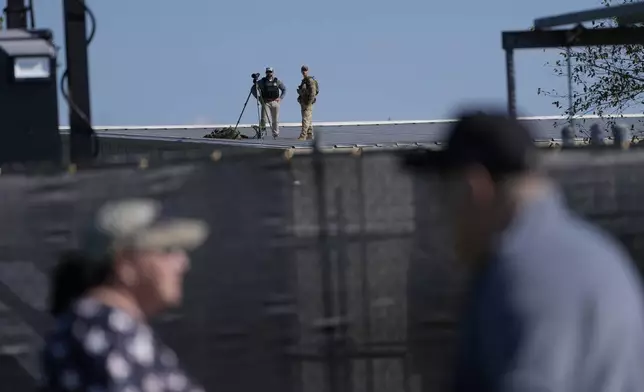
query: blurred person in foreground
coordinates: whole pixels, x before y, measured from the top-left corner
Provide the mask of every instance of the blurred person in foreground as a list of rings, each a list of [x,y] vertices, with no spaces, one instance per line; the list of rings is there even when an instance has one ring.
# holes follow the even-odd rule
[[[631,259],[619,244],[599,229],[572,213],[554,184],[539,171],[537,152],[529,131],[516,121],[501,114],[477,113],[462,116],[449,135],[447,148],[441,151],[427,151],[408,154],[405,159],[407,165],[422,172],[438,172],[447,209],[453,219],[459,255],[476,271],[465,316],[457,366],[455,391],[627,392],[644,390],[644,307],[641,284]]]
[[[161,219],[161,207],[156,201],[145,199],[131,199],[108,203],[99,210],[93,223],[87,232],[80,252],[65,254],[53,274],[52,312],[56,320],[55,330],[46,341],[43,358],[45,389],[52,392],[93,391],[125,392],[136,391],[162,391],[195,392],[203,390],[191,381],[178,365],[175,353],[157,339],[148,324],[149,318],[170,307],[178,305],[182,298],[182,279],[190,264],[186,252],[201,245],[207,237],[208,229],[204,222],[184,219]]]

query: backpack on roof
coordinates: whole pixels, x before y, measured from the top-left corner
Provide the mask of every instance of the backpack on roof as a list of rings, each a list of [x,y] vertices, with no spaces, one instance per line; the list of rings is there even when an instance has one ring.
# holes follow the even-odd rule
[[[313,80],[315,84],[316,88],[316,97],[319,93],[319,84],[317,80],[316,81],[315,77],[311,77]]]
[[[235,129],[231,127],[225,127],[227,128],[215,129],[210,133],[204,136],[204,138],[223,139],[237,140],[243,138],[240,131]]]

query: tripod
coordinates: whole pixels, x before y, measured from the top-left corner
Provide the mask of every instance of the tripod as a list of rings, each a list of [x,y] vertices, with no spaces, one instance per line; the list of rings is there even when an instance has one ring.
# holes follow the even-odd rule
[[[257,80],[258,79],[253,79],[255,90],[257,94],[257,106],[258,120],[259,126],[255,130],[256,132],[255,139],[262,139],[263,141],[266,131],[267,130],[261,128],[261,110],[260,106],[266,110],[263,99],[262,98],[261,89]],[[234,129],[236,131],[252,94],[252,88],[248,94]],[[269,126],[272,126],[270,116],[267,115]]]

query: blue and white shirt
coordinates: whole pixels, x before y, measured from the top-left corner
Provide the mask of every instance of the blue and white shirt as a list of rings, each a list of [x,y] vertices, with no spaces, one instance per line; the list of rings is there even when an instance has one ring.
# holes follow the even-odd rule
[[[122,310],[107,306],[93,299],[87,298],[80,301],[68,312],[58,319],[56,329],[46,341],[43,356],[43,371],[46,390],[53,392],[203,392],[202,388],[191,381],[179,365],[175,353],[169,348],[156,339],[150,327],[146,324],[136,320]]]

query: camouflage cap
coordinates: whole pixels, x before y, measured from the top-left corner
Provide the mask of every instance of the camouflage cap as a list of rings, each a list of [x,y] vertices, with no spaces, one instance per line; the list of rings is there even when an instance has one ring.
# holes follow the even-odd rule
[[[307,65],[302,65],[301,67],[301,71],[308,71],[309,69]]]
[[[192,250],[203,244],[209,233],[208,225],[204,222],[198,220],[174,218],[161,218],[161,203],[151,199],[126,199],[107,203],[101,207],[96,215],[93,223],[87,231],[81,248],[91,259],[100,259],[122,250],[161,250],[172,248],[187,250]]]
[[[274,72],[274,69],[271,67],[266,67],[265,72]]]

